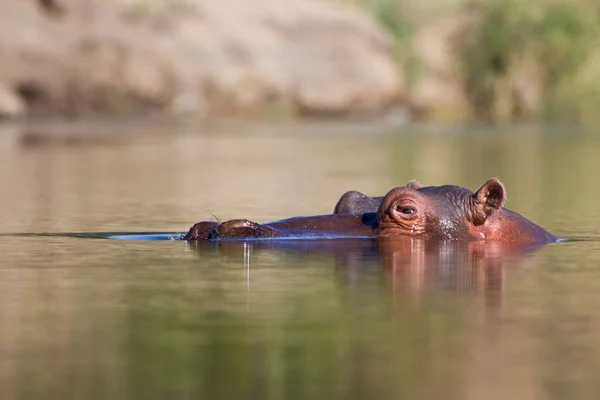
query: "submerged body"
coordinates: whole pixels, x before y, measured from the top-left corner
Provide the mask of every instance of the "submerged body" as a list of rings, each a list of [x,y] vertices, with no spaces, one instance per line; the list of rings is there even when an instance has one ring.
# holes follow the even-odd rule
[[[393,189],[382,198],[372,198],[357,192],[347,192],[337,204],[333,214],[308,217],[299,217],[262,224],[246,220],[232,220],[221,223],[205,221],[194,225],[183,238],[187,240],[209,240],[233,238],[270,238],[308,235],[378,236],[415,237],[434,240],[492,241],[511,243],[548,243],[558,241],[554,235],[515,212],[502,207],[505,199],[505,187],[496,179],[490,179],[474,193],[467,189],[452,185],[423,187],[414,181],[405,186]]]

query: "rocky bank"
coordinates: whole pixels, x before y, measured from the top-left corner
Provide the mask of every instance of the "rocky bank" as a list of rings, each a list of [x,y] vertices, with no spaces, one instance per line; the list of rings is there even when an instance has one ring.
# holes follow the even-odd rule
[[[377,21],[365,12],[347,3],[321,0],[52,0],[5,0],[0,7],[0,115],[5,117],[24,116],[57,116],[73,118],[95,115],[127,116],[159,112],[177,116],[185,115],[204,116],[287,113],[294,115],[338,115],[379,113],[402,97],[403,77],[395,62],[393,41]]]

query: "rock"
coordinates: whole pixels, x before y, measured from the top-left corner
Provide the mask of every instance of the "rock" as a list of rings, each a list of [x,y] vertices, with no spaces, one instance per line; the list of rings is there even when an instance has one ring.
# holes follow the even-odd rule
[[[154,0],[115,0],[111,1],[67,0],[5,0],[0,6],[0,59],[0,81],[5,83],[10,91],[20,94],[29,115],[57,115],[76,117],[92,114],[128,115],[161,111],[175,114],[212,115],[261,112],[274,106],[300,114],[332,115],[380,112],[398,99],[403,89],[403,79],[395,65],[392,40],[370,16],[346,3],[320,0]]]
[[[25,112],[25,104],[23,100],[15,93],[9,89],[6,85],[0,82],[0,120],[7,118],[13,118],[22,116]]]

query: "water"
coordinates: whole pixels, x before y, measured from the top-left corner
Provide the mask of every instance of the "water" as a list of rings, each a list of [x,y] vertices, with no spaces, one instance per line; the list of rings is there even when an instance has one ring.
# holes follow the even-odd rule
[[[0,130],[0,384],[3,398],[41,398],[366,399],[549,399],[597,399],[600,395],[600,313],[600,225],[599,142],[592,134],[564,128],[449,128],[421,127],[397,129],[374,125],[211,125],[189,128],[143,127],[128,133],[82,125],[74,132],[58,126],[51,137]],[[293,216],[330,213],[340,195],[351,188],[376,196],[416,178],[426,185],[453,183],[474,189],[495,175],[508,186],[508,206],[569,241],[517,254],[509,249],[445,244],[429,249],[417,241],[400,245],[366,239],[200,243],[165,240],[108,240],[62,235],[73,233],[157,233],[182,233],[196,221],[213,218],[247,218],[261,222]]]

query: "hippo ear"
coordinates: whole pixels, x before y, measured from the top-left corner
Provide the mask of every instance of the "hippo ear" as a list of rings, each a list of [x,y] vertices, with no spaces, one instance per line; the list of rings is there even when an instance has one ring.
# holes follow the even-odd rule
[[[489,216],[502,207],[506,198],[506,192],[503,184],[497,179],[494,178],[489,180],[474,193],[473,196],[474,200],[472,208],[472,222],[476,225],[483,225]]]
[[[422,188],[422,185],[416,180],[412,180],[407,183],[406,187],[417,190]]]

